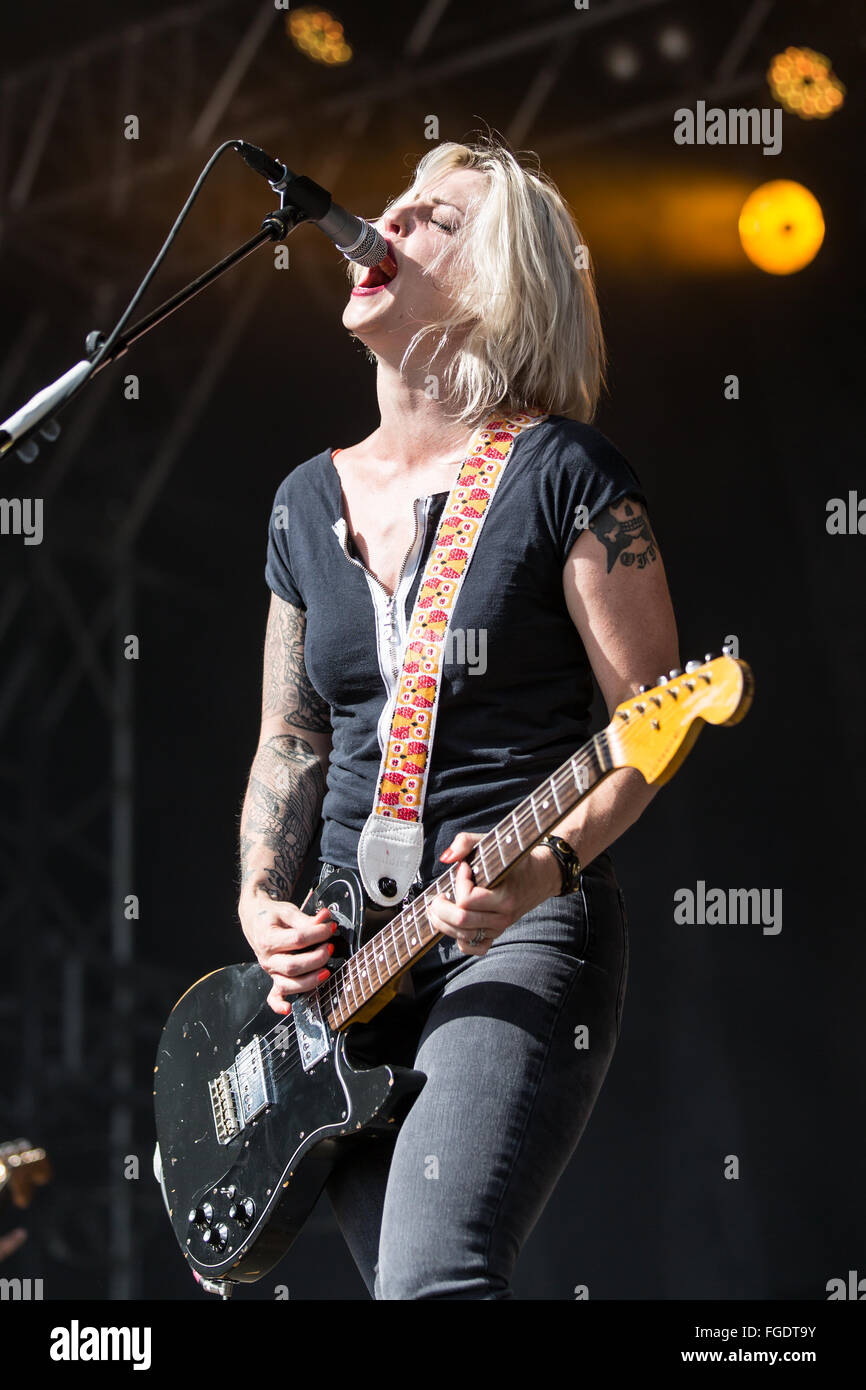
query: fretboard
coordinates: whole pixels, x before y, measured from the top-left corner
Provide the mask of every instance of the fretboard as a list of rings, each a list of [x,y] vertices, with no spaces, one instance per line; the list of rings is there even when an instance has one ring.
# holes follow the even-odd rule
[[[489,888],[496,884],[539,839],[554,828],[614,766],[609,750],[606,730],[602,730],[576,753],[478,842],[468,859],[476,886]],[[318,992],[331,1028],[342,1028],[383,989],[444,935],[432,925],[426,908],[440,893],[453,900],[457,865],[453,865],[416,897],[349,959]]]

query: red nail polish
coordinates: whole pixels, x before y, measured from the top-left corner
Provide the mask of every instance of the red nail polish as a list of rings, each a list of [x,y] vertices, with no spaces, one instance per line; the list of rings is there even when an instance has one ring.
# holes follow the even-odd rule
[[[317,978],[317,982],[321,983],[328,979],[330,974],[330,971],[324,968],[320,973]]]
[[[333,943],[328,943],[328,955],[333,956],[335,948]]]
[[[332,935],[335,934],[338,930],[338,926],[335,922],[332,925]]]

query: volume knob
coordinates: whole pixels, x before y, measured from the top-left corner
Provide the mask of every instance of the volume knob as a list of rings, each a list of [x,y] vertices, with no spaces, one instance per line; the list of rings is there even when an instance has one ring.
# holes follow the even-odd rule
[[[239,1225],[245,1227],[251,1224],[255,1216],[256,1208],[254,1200],[248,1197],[243,1199],[239,1202],[233,1202],[229,1208],[228,1214],[231,1219],[237,1221]]]
[[[200,1207],[192,1208],[189,1213],[189,1223],[201,1226],[209,1227],[213,1219],[214,1213],[212,1205],[208,1202],[204,1202]]]
[[[210,1249],[218,1252],[224,1248],[228,1240],[229,1233],[226,1225],[221,1223],[217,1226],[210,1226],[203,1232],[202,1240]]]

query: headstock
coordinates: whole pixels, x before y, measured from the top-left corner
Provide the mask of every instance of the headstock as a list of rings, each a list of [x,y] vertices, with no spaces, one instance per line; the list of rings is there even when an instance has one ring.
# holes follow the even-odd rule
[[[751,670],[745,662],[724,653],[719,656],[706,655],[703,663],[689,660],[684,670],[675,669],[658,679],[655,687],[642,686],[636,695],[618,705],[606,730],[608,746],[615,767],[637,767],[648,783],[664,784],[674,773],[687,754],[705,723],[729,726],[738,723],[747,713],[752,701],[754,684]]]

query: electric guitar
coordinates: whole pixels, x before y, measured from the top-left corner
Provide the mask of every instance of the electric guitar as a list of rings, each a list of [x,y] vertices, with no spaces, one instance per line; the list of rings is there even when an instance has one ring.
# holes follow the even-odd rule
[[[166,1203],[181,1250],[205,1289],[228,1297],[236,1282],[253,1282],[269,1272],[291,1246],[319,1196],[336,1159],[364,1136],[397,1126],[427,1079],[422,1073],[394,1065],[362,1066],[353,1054],[352,1025],[369,1020],[393,997],[402,974],[442,937],[429,920],[425,907],[441,892],[453,897],[454,865],[371,934],[365,918],[361,881],[353,870],[337,870],[310,892],[301,909],[311,915],[327,905],[338,928],[330,978],[315,990],[293,998],[291,1012],[280,1019],[265,1002],[273,982],[255,961],[216,970],[191,987],[175,1006],[162,1033],[155,1066],[155,1111]],[[732,725],[742,720],[752,700],[753,682],[748,664],[727,654],[688,665],[618,705],[610,722],[478,842],[468,859],[477,885],[491,888],[607,774],[624,766],[638,769],[648,783],[665,784],[683,761],[705,723]]]

